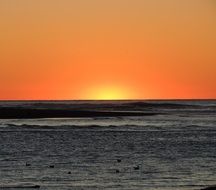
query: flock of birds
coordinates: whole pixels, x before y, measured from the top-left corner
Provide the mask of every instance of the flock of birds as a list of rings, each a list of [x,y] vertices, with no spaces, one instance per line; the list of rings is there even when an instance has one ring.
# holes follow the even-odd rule
[[[38,189],[42,187],[39,185],[31,185],[29,186],[24,187],[22,188],[27,188]],[[216,190],[216,186],[213,186],[209,187],[201,189],[202,190]],[[141,169],[140,165],[137,165],[132,168],[135,170],[139,170]],[[26,167],[30,167],[31,165],[31,164],[26,162]],[[55,165],[49,165],[49,168],[55,168]],[[123,161],[120,159],[115,160],[119,163]],[[118,169],[115,170],[116,173],[120,173],[120,170]],[[68,171],[68,174],[72,174],[71,171]],[[13,187],[16,188],[21,188],[19,187]]]
[[[140,170],[140,165],[137,165],[132,168],[135,170]],[[31,165],[31,164],[26,162],[26,167],[30,167]],[[118,164],[119,163],[123,161],[121,159],[117,159]],[[55,166],[53,165],[49,165],[49,168],[55,168]],[[120,173],[120,170],[118,169],[115,170],[116,173]],[[71,171],[68,171],[68,174],[71,174]]]
[[[140,165],[137,165],[132,168],[135,170],[140,170]],[[32,185],[34,186],[30,186],[29,188],[40,188],[40,185]],[[26,165],[25,163],[26,167],[30,167],[32,165],[30,163],[26,162]],[[115,173],[120,173],[120,171],[121,170],[117,169],[116,168]],[[55,168],[55,165],[49,165],[49,168]],[[123,161],[120,159],[115,160],[119,163],[120,163]],[[71,170],[70,172],[69,170],[67,174],[72,174]]]

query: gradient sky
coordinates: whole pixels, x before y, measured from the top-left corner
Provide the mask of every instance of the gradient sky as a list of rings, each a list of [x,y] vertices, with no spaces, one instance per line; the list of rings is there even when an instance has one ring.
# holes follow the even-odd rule
[[[132,98],[136,99],[167,98],[216,98],[216,0],[211,0],[0,0],[0,99],[93,99]]]

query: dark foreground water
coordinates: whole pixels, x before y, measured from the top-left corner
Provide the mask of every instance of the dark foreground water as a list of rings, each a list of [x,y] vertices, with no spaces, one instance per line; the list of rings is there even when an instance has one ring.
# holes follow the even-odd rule
[[[58,107],[70,109],[133,111],[146,111],[157,112],[158,115],[133,117],[107,117],[43,119],[0,119],[0,189],[11,187],[24,189],[33,185],[40,185],[41,190],[100,189],[126,189],[134,190],[138,189],[155,190],[194,190],[216,184],[216,101],[147,101],[143,102],[1,102],[0,107],[25,107],[54,109]]]

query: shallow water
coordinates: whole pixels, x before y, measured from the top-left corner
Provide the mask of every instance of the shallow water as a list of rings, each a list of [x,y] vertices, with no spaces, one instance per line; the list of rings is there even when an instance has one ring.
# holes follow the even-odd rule
[[[133,190],[140,189],[155,190],[153,189],[168,190],[178,189],[181,190],[190,190],[216,184],[216,116],[215,101],[203,102],[188,102],[178,102],[178,104],[194,105],[196,107],[177,108],[161,107],[160,108],[152,106],[151,109],[160,110],[161,114],[154,116],[132,117],[96,118],[38,119],[19,120],[15,119],[9,120],[0,120],[0,186],[17,186],[33,184],[41,185],[41,189],[47,190],[90,189],[129,189]],[[73,102],[66,102],[67,105],[74,106]],[[119,102],[109,102],[105,104],[119,104]],[[33,104],[25,102],[25,106],[30,106]],[[16,105],[24,105],[24,103],[16,103]],[[90,103],[100,105],[100,102]],[[1,102],[0,107],[6,104]],[[49,165],[54,165],[54,168],[50,168]],[[87,108],[90,104],[85,102]],[[118,158],[122,162],[117,162]],[[26,167],[26,163],[31,165]],[[64,105],[63,101],[60,106]]]

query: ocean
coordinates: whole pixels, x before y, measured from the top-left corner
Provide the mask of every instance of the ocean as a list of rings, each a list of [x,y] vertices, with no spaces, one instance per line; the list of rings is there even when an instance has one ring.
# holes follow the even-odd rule
[[[0,102],[0,148],[0,189],[20,189],[39,188],[43,190],[78,190],[93,189],[138,190],[142,189],[149,190],[198,190],[216,184],[216,101],[187,100],[183,101],[179,100],[155,100],[137,101],[132,101],[7,101]],[[80,116],[54,117],[45,118],[41,117],[23,117],[29,113],[25,111],[21,117],[10,116],[5,118],[1,115],[5,109],[16,109],[17,115],[22,114],[22,110],[52,110],[63,110],[79,112]],[[92,114],[82,114],[85,110]],[[110,115],[106,113],[115,113]]]

